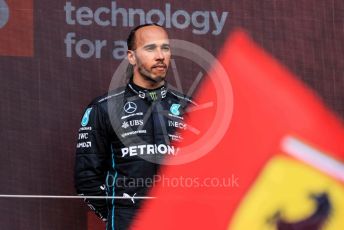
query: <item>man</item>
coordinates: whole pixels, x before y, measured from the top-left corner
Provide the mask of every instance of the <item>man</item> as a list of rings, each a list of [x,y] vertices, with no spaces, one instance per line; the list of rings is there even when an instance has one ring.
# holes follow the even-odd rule
[[[165,79],[171,56],[171,52],[167,33],[161,26],[154,24],[146,24],[137,27],[131,31],[127,41],[128,49],[127,55],[130,65],[130,80],[126,87],[117,89],[104,96],[95,99],[86,109],[80,126],[76,153],[75,176],[75,184],[78,194],[86,196],[115,196],[123,197],[123,199],[84,199],[95,213],[107,223],[107,229],[127,229],[134,218],[142,202],[137,196],[146,196],[152,184],[152,180],[158,172],[159,164],[167,156],[173,156],[178,152],[171,142],[177,142],[181,140],[179,133],[186,128],[183,116],[185,108],[192,101],[183,95],[170,89],[166,84]]]

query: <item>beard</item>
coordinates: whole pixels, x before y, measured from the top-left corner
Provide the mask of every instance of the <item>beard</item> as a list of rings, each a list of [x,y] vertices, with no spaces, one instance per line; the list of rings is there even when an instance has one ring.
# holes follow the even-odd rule
[[[159,83],[165,80],[165,79],[167,72],[167,71],[163,74],[158,75],[154,75],[152,72],[147,69],[142,65],[138,65],[138,71],[141,75],[142,76],[147,80],[155,83]]]

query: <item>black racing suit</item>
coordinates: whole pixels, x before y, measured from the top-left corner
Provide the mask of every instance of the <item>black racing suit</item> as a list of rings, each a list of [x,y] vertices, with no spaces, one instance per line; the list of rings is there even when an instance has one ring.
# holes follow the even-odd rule
[[[186,128],[183,116],[187,105],[193,102],[188,98],[165,85],[158,89],[152,90],[146,90],[136,85],[131,81],[126,87],[116,90],[96,99],[86,108],[79,131],[76,151],[75,174],[75,185],[78,194],[86,196],[115,196],[124,197],[129,199],[84,199],[90,207],[101,218],[107,221],[107,229],[115,230],[127,229],[132,221],[143,199],[134,199],[138,196],[146,196],[150,187],[154,184],[154,176],[158,174],[159,163],[168,155],[173,157],[179,150],[170,143],[181,141],[180,132]]]

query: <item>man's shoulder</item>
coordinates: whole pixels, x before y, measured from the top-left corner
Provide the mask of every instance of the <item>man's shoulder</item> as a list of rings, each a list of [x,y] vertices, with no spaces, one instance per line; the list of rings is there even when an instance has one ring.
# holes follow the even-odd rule
[[[196,103],[191,97],[184,94],[176,90],[170,88],[169,87],[168,92],[171,96],[184,103],[188,104],[197,105]]]
[[[89,105],[87,106],[90,107],[105,104],[110,100],[114,100],[122,98],[125,92],[126,87],[122,87],[115,89],[108,92],[104,94],[93,99]]]

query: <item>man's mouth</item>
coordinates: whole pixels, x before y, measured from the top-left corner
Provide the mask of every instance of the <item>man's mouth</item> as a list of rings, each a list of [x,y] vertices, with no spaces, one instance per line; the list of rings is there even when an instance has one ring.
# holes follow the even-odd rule
[[[163,64],[157,64],[159,65],[155,65],[151,68],[154,68],[158,70],[166,70],[167,68],[167,66]]]

